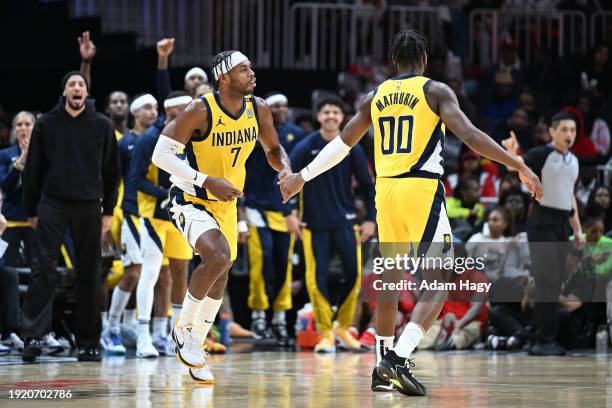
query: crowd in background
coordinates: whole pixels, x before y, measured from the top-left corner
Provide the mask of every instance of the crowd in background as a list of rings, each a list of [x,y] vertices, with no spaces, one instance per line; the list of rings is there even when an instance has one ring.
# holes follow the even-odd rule
[[[559,111],[570,113],[577,125],[577,136],[571,151],[579,158],[580,168],[575,191],[587,246],[574,250],[568,258],[567,275],[558,311],[560,327],[558,342],[566,347],[592,347],[599,327],[610,323],[605,303],[591,303],[585,279],[596,279],[607,283],[612,272],[607,244],[612,240],[612,204],[608,172],[601,167],[608,164],[612,155],[610,126],[612,119],[612,65],[609,54],[609,44],[602,43],[584,56],[568,56],[561,60],[555,59],[544,49],[537,49],[529,65],[520,60],[519,44],[506,32],[499,44],[500,61],[487,67],[466,66],[451,45],[428,49],[429,62],[425,76],[446,83],[455,91],[462,109],[471,120],[499,143],[514,134],[522,154],[550,142],[551,115]],[[515,294],[513,302],[493,302],[473,291],[458,293],[449,298],[438,321],[426,336],[419,348],[441,350],[486,347],[496,350],[521,348],[533,340],[532,310],[534,283],[530,273],[530,258],[526,232],[526,222],[532,199],[521,186],[517,175],[473,152],[447,129],[444,156],[446,203],[457,251],[473,257],[486,256],[487,261],[483,272],[469,271],[474,282],[493,282],[492,291]],[[19,268],[30,267],[34,234],[23,207],[20,177],[26,163],[29,140],[39,115],[25,111],[10,116],[0,109],[0,140],[5,148],[0,153],[0,187],[3,193],[2,215],[6,218],[7,228],[2,237],[9,244],[3,258],[2,279],[2,352],[23,348],[19,317],[19,283],[25,283]],[[333,90],[314,90],[312,107],[291,106],[291,98],[276,98],[271,106],[277,131],[290,123],[295,143],[325,125],[322,116],[326,108],[338,108],[342,123],[347,123],[363,96],[392,74],[388,66],[351,66],[338,75],[338,88]],[[305,322],[317,320],[316,301],[309,300],[307,255],[300,244],[292,246],[295,254],[287,257],[293,268],[289,289],[294,302],[288,312],[297,315],[296,333],[283,334],[283,346],[289,345],[286,336],[297,336],[299,346],[313,346],[320,343],[300,334],[317,328]],[[367,299],[353,307],[357,310],[341,323],[356,341],[344,337],[340,342],[355,352],[374,345],[372,313],[375,303],[368,292],[373,276],[366,273],[368,255],[363,254],[365,268],[361,289]],[[141,121],[145,128],[154,124],[129,113],[130,95],[145,91],[153,93],[153,89],[111,93],[106,98],[105,113],[110,119],[117,134],[124,134]],[[232,322],[231,309],[228,304],[218,320],[218,332],[212,336],[208,349],[223,351],[230,342],[230,335],[260,338],[280,336],[254,324],[249,331]],[[202,69],[187,72],[183,88],[194,98],[215,90]],[[352,176],[352,187],[355,194],[356,226],[371,221],[369,195]],[[348,284],[337,259],[332,256],[330,262],[330,291]],[[373,135],[371,131],[360,143],[370,177],[373,182]],[[401,296],[398,327],[407,321],[415,298],[407,292]],[[108,250],[104,256],[111,286],[115,284],[122,267],[113,261],[114,251]],[[67,347],[48,332],[43,341],[49,352],[56,353]],[[62,250],[63,264],[70,270],[73,244],[67,236]],[[131,303],[123,314],[127,344],[135,308]],[[84,72],[92,62],[93,55],[84,55],[82,50]],[[253,321],[264,318],[263,308],[257,308]],[[101,298],[108,308],[109,288],[105,286],[106,295]],[[290,230],[297,242],[302,239],[297,229]],[[498,6],[511,7],[517,2],[499,2]],[[551,7],[570,2],[548,2]],[[235,269],[249,269],[236,262]],[[52,329],[61,330],[54,319]],[[158,66],[158,74],[166,68]]]

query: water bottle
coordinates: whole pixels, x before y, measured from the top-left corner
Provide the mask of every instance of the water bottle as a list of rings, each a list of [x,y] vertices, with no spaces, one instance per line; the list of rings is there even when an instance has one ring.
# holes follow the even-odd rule
[[[605,325],[601,325],[598,330],[596,336],[596,353],[607,353],[608,349],[608,342],[609,340],[607,327]]]

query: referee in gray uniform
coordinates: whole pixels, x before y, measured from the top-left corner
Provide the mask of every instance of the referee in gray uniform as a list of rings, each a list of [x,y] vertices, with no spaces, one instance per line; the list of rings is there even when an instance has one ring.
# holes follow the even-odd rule
[[[557,313],[561,284],[565,276],[565,262],[570,245],[568,239],[573,230],[576,243],[583,242],[582,233],[574,191],[574,187],[579,171],[578,159],[569,150],[576,139],[576,120],[570,115],[562,111],[553,116],[549,132],[553,141],[546,145],[529,150],[522,158],[527,166],[531,168],[541,179],[543,187],[543,196],[539,204],[534,201],[527,222],[527,232],[531,257],[531,272],[535,279],[535,297],[534,322],[536,326],[536,343],[528,352],[532,355],[565,355],[565,350],[555,342],[558,330],[558,322]],[[516,154],[518,144],[513,133],[511,138],[502,143],[510,153]]]

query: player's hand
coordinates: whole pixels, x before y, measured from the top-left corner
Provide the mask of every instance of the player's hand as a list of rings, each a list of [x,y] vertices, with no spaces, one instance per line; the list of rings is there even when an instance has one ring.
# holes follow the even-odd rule
[[[585,240],[582,233],[582,230],[575,230],[574,233],[574,246],[580,249],[584,246],[585,242]]]
[[[208,176],[204,182],[203,187],[205,188],[215,196],[221,201],[230,201],[239,197],[242,197],[243,193],[229,182],[229,181],[223,178],[214,177]]]
[[[82,60],[92,60],[96,53],[96,47],[93,42],[90,38],[90,31],[84,31],[82,36],[78,38],[79,48]]]
[[[283,176],[278,183],[280,187],[284,203],[288,202],[290,198],[299,192],[303,187],[305,183],[300,173],[292,173]]]
[[[359,226],[360,236],[360,242],[362,243],[368,241],[375,234],[376,230],[376,225],[374,222],[370,221],[365,221]]]
[[[158,55],[161,58],[167,58],[173,52],[175,39],[173,38],[165,38],[157,42],[156,46]]]
[[[290,214],[285,217],[286,223],[288,230],[288,232],[292,234],[296,239],[301,240],[301,229],[308,225],[304,223],[294,214]]]
[[[287,168],[283,168],[278,174],[278,177],[279,181],[283,179],[292,174],[292,173],[291,169]]]
[[[27,221],[28,221],[29,226],[34,229],[38,228],[37,227],[38,217],[28,217]]]
[[[542,198],[543,192],[543,187],[538,177],[530,168],[523,164],[523,165],[518,171],[519,177],[521,181],[532,195],[536,201],[540,202]]]
[[[508,152],[514,156],[518,156],[518,152],[519,144],[515,134],[514,131],[510,131],[510,138],[509,138],[502,140],[502,145]]]

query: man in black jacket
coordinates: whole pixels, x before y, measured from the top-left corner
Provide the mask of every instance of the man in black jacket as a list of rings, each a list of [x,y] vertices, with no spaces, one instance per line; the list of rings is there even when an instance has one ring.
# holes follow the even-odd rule
[[[22,357],[23,361],[34,361],[41,352],[40,339],[50,325],[53,298],[57,282],[56,269],[60,247],[67,229],[70,228],[75,246],[76,264],[76,324],[75,331],[78,347],[78,357],[80,361],[100,361],[100,355],[97,349],[100,335],[100,284],[101,238],[110,228],[113,210],[116,201],[120,174],[116,140],[111,122],[103,115],[95,112],[93,104],[87,103],[88,85],[85,78],[77,71],[67,73],[62,82],[63,95],[58,105],[39,119],[33,131],[23,180],[24,204],[29,223],[36,231],[32,263],[32,273],[23,307],[23,335],[27,338]]]

